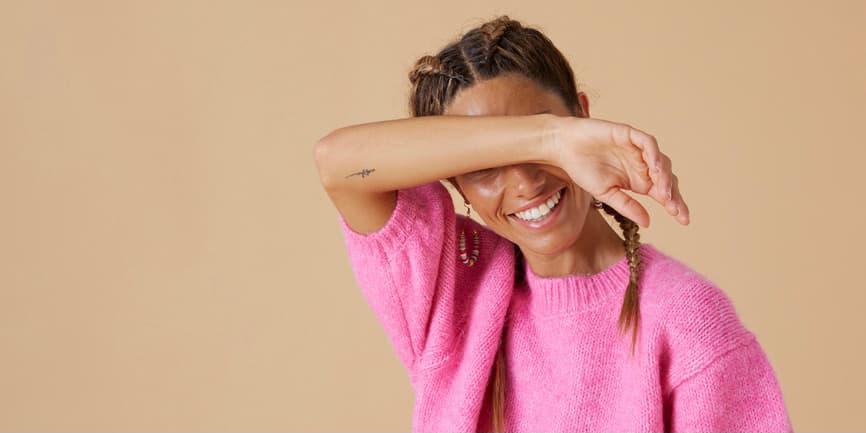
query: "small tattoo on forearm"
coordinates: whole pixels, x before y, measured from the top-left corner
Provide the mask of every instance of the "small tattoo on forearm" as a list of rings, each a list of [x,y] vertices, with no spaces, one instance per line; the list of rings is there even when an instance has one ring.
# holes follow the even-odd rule
[[[368,176],[373,172],[375,171],[375,168],[371,169],[363,169],[359,171],[346,176],[345,178],[348,178],[354,176],[359,175],[363,178]]]

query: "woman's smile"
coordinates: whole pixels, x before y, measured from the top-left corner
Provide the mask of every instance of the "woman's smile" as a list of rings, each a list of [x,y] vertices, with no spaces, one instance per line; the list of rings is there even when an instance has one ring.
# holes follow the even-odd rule
[[[567,188],[564,187],[552,194],[539,204],[533,207],[528,207],[507,216],[522,227],[536,230],[542,230],[553,226],[561,213],[562,205],[567,196]]]

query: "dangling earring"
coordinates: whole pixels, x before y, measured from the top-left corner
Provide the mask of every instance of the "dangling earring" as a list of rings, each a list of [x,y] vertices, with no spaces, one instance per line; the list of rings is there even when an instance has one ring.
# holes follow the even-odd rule
[[[599,209],[603,207],[603,203],[600,201],[599,201],[593,197],[591,201],[592,206]]]
[[[480,238],[477,232],[477,230],[473,229],[473,249],[470,254],[467,254],[466,247],[466,242],[465,231],[461,229],[458,242],[459,257],[465,266],[471,267],[477,262],[480,249]],[[470,217],[470,208],[468,202],[463,202],[467,210],[467,217]]]

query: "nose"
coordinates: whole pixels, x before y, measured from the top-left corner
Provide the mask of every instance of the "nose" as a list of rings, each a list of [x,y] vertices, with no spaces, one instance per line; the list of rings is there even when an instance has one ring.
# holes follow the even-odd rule
[[[543,192],[545,181],[544,172],[540,168],[533,164],[520,164],[507,167],[505,173],[511,187],[517,192],[518,196],[528,198],[532,198]]]

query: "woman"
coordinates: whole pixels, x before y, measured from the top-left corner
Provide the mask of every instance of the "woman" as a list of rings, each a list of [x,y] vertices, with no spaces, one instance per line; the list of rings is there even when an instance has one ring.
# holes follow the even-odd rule
[[[569,63],[543,34],[504,16],[471,30],[434,56],[422,56],[410,74],[412,118],[341,127],[318,141],[315,154],[323,186],[338,210],[351,263],[361,289],[409,373],[416,397],[413,418],[414,431],[791,431],[791,425],[774,371],[755,336],[742,325],[727,295],[706,278],[648,244],[639,244],[638,227],[650,224],[646,209],[622,191],[629,190],[652,197],[683,225],[690,220],[668,158],[660,152],[654,137],[628,125],[589,118],[589,100],[577,90]],[[464,198],[468,216],[456,215],[449,193],[439,180],[447,180]],[[613,215],[624,234],[621,239],[597,210]],[[486,224],[482,225],[468,217],[472,207]]]

